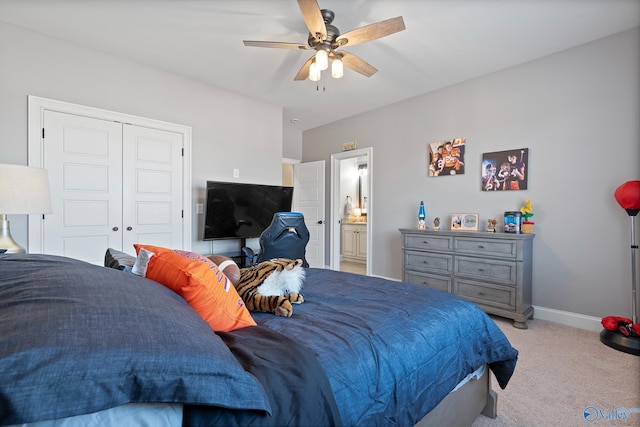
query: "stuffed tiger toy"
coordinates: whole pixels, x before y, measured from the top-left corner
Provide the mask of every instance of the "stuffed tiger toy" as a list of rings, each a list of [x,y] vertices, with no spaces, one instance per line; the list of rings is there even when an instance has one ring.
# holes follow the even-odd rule
[[[278,258],[259,263],[253,266],[240,269],[240,279],[235,286],[238,293],[250,311],[273,313],[278,316],[291,317],[293,310],[292,303],[297,304],[303,303],[304,299],[300,292],[305,276],[305,271],[302,266],[303,262],[300,258],[295,260]]]

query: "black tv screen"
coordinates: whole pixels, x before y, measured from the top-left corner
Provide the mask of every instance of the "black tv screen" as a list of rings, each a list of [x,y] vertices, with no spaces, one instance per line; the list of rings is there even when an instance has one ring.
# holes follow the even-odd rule
[[[207,181],[206,196],[206,205],[203,240],[239,238],[257,238],[269,226],[275,212],[290,212],[292,207],[293,187],[254,184]]]

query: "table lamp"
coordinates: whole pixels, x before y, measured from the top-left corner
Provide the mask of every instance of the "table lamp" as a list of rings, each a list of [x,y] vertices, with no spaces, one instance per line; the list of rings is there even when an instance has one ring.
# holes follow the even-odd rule
[[[49,190],[48,175],[45,169],[12,164],[0,164],[0,249],[6,249],[6,253],[23,253],[27,251],[15,242],[10,233],[9,222],[7,218],[7,214],[42,214],[51,213],[51,202]]]

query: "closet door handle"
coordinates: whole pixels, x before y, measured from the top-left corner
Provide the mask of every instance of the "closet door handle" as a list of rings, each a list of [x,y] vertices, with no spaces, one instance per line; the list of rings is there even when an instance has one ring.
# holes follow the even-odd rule
[[[120,229],[118,227],[114,227],[113,226],[112,231],[117,231]]]
[[[132,227],[130,226],[128,226],[127,229],[127,231],[132,231]]]

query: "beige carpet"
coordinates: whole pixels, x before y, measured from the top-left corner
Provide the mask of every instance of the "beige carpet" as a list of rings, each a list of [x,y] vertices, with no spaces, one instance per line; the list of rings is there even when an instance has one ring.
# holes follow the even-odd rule
[[[529,330],[520,330],[512,327],[509,320],[493,317],[497,324],[520,353],[515,373],[505,390],[501,390],[493,377],[492,386],[498,395],[498,416],[495,420],[481,416],[474,422],[473,427],[520,426],[640,426],[640,357],[615,350],[601,343],[598,332],[593,332],[535,319],[528,322]]]

